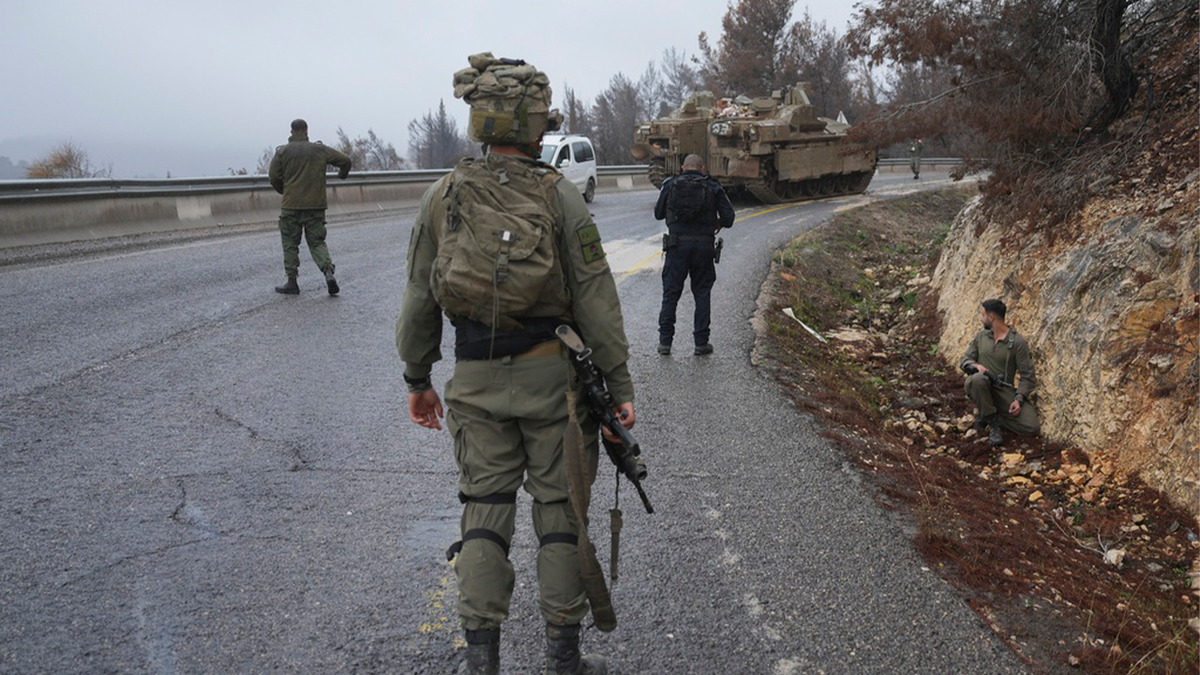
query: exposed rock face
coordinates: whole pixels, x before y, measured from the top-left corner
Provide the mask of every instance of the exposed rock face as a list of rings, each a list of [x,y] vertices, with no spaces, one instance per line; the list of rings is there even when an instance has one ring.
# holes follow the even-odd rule
[[[1039,383],[1037,402],[1045,435],[1090,450],[1106,449],[1117,458],[1119,471],[1140,473],[1143,480],[1195,511],[1200,500],[1200,419],[1197,414],[1198,263],[1200,228],[1196,218],[1197,184],[1190,181],[1176,190],[1171,206],[1128,213],[1131,205],[1097,198],[1072,225],[1072,234],[1052,241],[1043,234],[1022,234],[984,221],[977,198],[962,211],[947,238],[932,284],[940,291],[939,307],[945,319],[938,352],[957,365],[969,339],[979,330],[979,302],[997,296],[1009,306],[1009,319],[1033,348]]]

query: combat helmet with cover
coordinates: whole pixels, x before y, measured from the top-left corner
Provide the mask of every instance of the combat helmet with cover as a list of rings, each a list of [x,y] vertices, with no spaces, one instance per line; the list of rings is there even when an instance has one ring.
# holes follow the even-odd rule
[[[481,159],[462,159],[447,178],[440,199],[431,205],[436,217],[447,224],[439,232],[439,255],[432,271],[431,289],[439,305],[451,316],[464,318],[498,330],[518,330],[530,319],[563,317],[569,313],[569,301],[556,245],[557,199],[555,185],[562,176],[550,166],[533,161],[518,161],[489,152]],[[455,73],[455,95],[471,104],[470,138],[491,145],[513,145],[537,153],[536,145],[545,131],[555,126],[561,115],[549,110],[550,88],[546,75],[523,61],[496,58],[487,52],[469,57],[472,67]]]
[[[467,57],[471,66],[454,73],[454,95],[471,105],[468,135],[472,141],[491,144],[525,145],[537,143],[545,132],[559,130],[563,119],[561,113],[550,109],[552,95],[548,76],[523,60],[494,57],[489,51]]]

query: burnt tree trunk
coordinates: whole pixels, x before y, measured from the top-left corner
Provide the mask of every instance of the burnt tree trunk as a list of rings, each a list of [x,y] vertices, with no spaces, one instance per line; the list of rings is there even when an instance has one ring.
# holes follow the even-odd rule
[[[1139,81],[1133,70],[1121,39],[1124,14],[1131,0],[1096,0],[1090,42],[1095,65],[1108,95],[1107,109],[1102,114],[1102,127],[1107,126],[1127,110],[1139,87]]]

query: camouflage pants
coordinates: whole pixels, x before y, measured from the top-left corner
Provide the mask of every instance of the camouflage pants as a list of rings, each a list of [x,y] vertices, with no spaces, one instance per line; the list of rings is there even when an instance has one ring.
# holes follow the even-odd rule
[[[990,381],[983,373],[975,373],[966,380],[965,389],[968,396],[976,405],[981,416],[985,418],[995,413],[1002,428],[1015,434],[1027,436],[1037,435],[1041,429],[1036,407],[1030,400],[1022,403],[1019,415],[1013,416],[1008,411],[1016,393],[1012,388],[992,386]]]
[[[285,272],[288,277],[298,276],[299,258],[299,247],[302,236],[307,242],[312,258],[321,271],[334,271],[334,266],[325,242],[326,234],[325,209],[306,209],[302,210],[282,209],[279,221],[279,226],[282,242]]]
[[[453,433],[455,456],[460,471],[458,487],[465,504],[461,522],[462,546],[455,565],[459,589],[458,610],[465,630],[497,629],[508,615],[516,575],[507,550],[515,533],[516,493],[522,485],[533,498],[533,524],[539,543],[536,561],[540,612],[547,621],[559,625],[580,624],[589,610],[580,573],[576,521],[569,503],[562,438],[567,424],[566,389],[570,366],[562,353],[542,356],[517,356],[486,360],[459,361],[445,391],[448,429]],[[585,438],[596,444],[597,426],[582,416]],[[588,447],[593,455],[599,448]]]
[[[918,155],[914,155],[910,157],[910,168],[914,175],[918,177],[921,169],[921,164],[922,158]]]

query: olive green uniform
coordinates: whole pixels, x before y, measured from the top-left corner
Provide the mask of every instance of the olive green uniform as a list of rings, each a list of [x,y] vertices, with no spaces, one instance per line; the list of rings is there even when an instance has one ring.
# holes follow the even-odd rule
[[[497,629],[507,616],[515,577],[507,552],[514,530],[516,492],[521,485],[534,498],[533,521],[540,544],[537,561],[541,613],[552,625],[578,625],[589,611],[579,569],[575,519],[569,506],[563,454],[563,437],[568,419],[566,392],[572,368],[555,341],[521,354],[492,359],[458,360],[445,392],[447,425],[453,436],[460,498],[465,504],[461,524],[462,542],[456,567],[459,589],[458,610],[467,631]],[[574,324],[593,351],[593,360],[602,371],[617,403],[633,402],[633,385],[627,366],[628,350],[615,282],[599,241],[599,235],[579,191],[561,178],[555,185],[556,246],[570,307],[558,320]],[[397,325],[397,348],[409,380],[427,379],[433,364],[441,358],[442,312],[434,297],[430,282],[441,236],[447,226],[445,197],[448,177],[434,184],[424,195],[408,250],[408,280]],[[597,454],[597,426],[580,410],[590,459]],[[492,155],[490,163],[521,162],[537,171],[554,171],[531,160]]]
[[[352,165],[351,159],[343,153],[319,143],[309,142],[306,135],[293,134],[286,145],[278,146],[269,167],[269,180],[275,191],[283,195],[279,222],[284,258],[285,273],[289,278],[298,276],[300,240],[304,236],[314,261],[322,272],[332,272],[335,268],[325,242],[326,234],[325,211],[327,207],[326,186],[326,167],[330,165],[339,168],[339,177],[344,179],[348,175]]]
[[[1020,435],[1035,435],[1041,431],[1037,410],[1031,398],[1036,386],[1036,377],[1032,357],[1026,340],[1010,327],[1006,338],[997,342],[991,329],[983,330],[974,337],[960,362],[960,367],[977,363],[982,365],[1002,380],[995,384],[984,374],[979,371],[968,377],[965,386],[966,393],[978,408],[981,416],[985,418],[995,414],[1002,428]],[[1009,408],[1018,393],[1024,398],[1017,416],[1009,415]]]
[[[919,177],[923,152],[923,142],[917,141],[911,145],[909,149],[910,159],[910,168],[914,175],[914,177]]]

